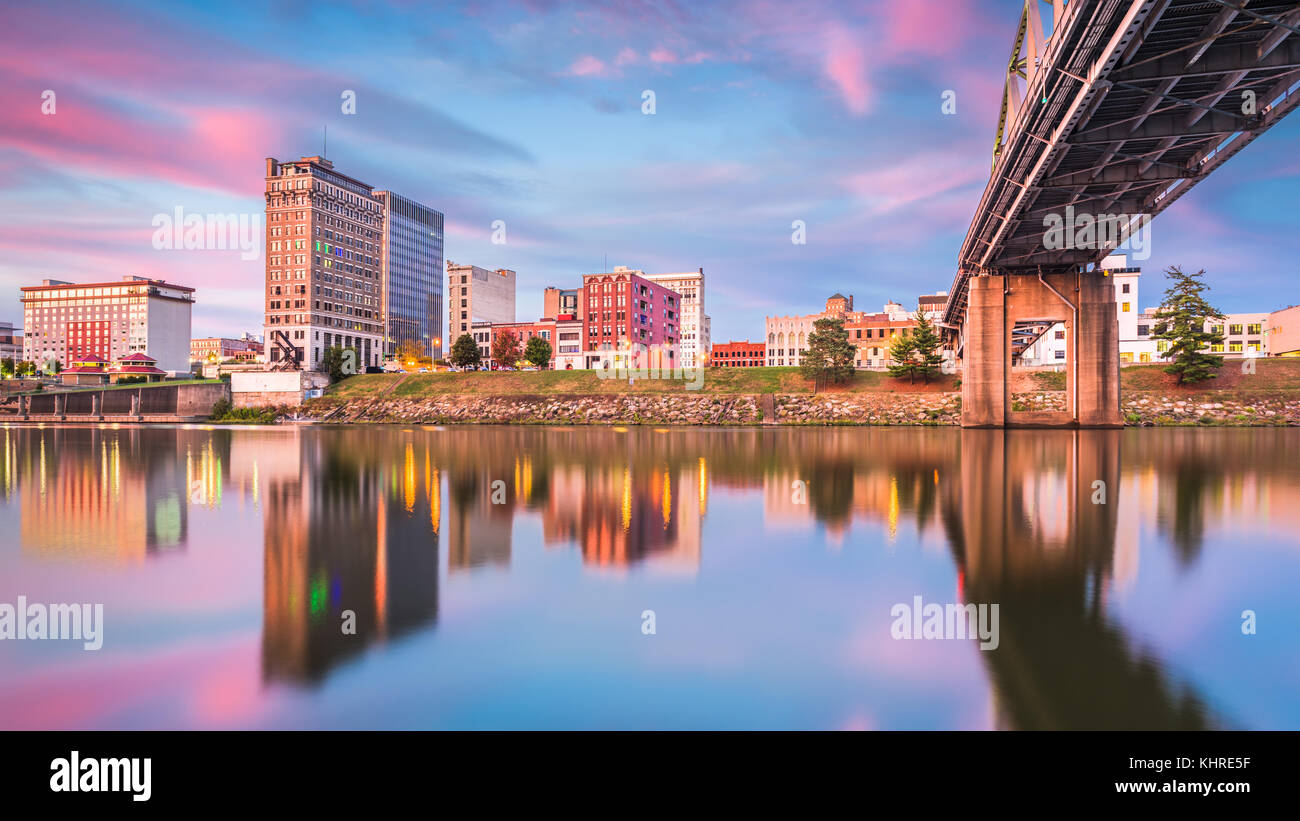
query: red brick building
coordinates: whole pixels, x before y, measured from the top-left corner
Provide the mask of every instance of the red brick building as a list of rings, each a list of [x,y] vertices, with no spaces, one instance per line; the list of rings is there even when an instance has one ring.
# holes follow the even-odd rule
[[[713,344],[710,352],[709,367],[759,367],[765,364],[766,355],[765,344],[761,342],[751,342],[747,340]]]
[[[550,344],[552,349],[552,360],[546,367],[552,367],[555,359],[557,319],[544,318],[531,322],[493,323],[473,323],[471,334],[479,347],[483,363],[495,370],[498,366],[491,356],[497,339],[506,333],[512,333],[518,342],[518,350],[522,360],[529,338],[540,337]]]
[[[598,368],[604,360],[621,367],[628,366],[630,358],[653,347],[665,352],[667,366],[676,366],[679,350],[680,297],[676,292],[644,277],[644,272],[619,266],[611,272],[583,275],[583,291],[584,355],[586,368]]]

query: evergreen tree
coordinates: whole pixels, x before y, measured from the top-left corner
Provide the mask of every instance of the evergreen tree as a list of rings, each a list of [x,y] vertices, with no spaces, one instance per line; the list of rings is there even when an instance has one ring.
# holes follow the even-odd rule
[[[1206,273],[1203,269],[1194,274],[1183,272],[1179,266],[1172,266],[1165,272],[1171,283],[1161,307],[1155,314],[1156,323],[1152,337],[1170,343],[1164,355],[1170,362],[1163,370],[1177,376],[1178,384],[1188,384],[1215,378],[1224,358],[1204,351],[1214,344],[1223,344],[1222,325],[1214,325],[1215,331],[1206,331],[1207,320],[1222,320],[1226,317],[1211,305],[1202,294],[1209,287],[1199,279]]]
[[[529,338],[524,351],[524,359],[539,368],[543,368],[551,361],[552,353],[552,347],[549,342],[538,336]]]
[[[813,331],[807,337],[807,352],[803,354],[800,370],[805,377],[814,378],[823,377],[834,382],[846,381],[854,371],[855,348],[850,341],[842,319],[832,319],[824,318],[816,320]]]
[[[457,368],[478,367],[481,362],[481,352],[476,342],[470,334],[462,334],[453,344],[450,354],[450,363]]]
[[[915,337],[908,329],[904,329],[894,337],[889,346],[889,355],[891,362],[888,367],[889,374],[897,379],[906,376],[913,383],[919,367],[916,357],[917,349]]]
[[[940,333],[933,323],[925,317],[919,305],[915,317],[917,324],[911,335],[916,365],[913,373],[922,376],[927,384],[931,377],[939,372],[942,364],[943,356],[941,348],[942,340]]]

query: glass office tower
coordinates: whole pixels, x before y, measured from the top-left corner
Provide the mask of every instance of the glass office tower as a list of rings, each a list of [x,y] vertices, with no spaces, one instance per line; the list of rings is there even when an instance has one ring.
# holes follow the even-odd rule
[[[435,359],[442,358],[445,342],[442,331],[444,257],[444,214],[389,191],[376,191],[375,195],[383,202],[385,211],[383,248],[384,318],[384,353],[386,359],[392,358],[406,340],[416,340],[425,354]]]

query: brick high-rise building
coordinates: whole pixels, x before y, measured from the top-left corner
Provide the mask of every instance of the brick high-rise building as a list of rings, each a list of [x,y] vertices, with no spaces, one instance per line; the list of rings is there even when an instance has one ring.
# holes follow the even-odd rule
[[[516,273],[508,269],[487,270],[477,266],[447,261],[447,301],[448,309],[447,346],[448,350],[462,334],[471,334],[475,322],[498,323],[514,322],[516,317]]]
[[[616,266],[612,272],[584,275],[585,310],[584,325],[585,367],[596,368],[603,362],[622,367],[630,366],[626,353],[635,354],[646,352],[653,346],[664,351],[667,357],[662,367],[694,367],[696,363],[681,360],[679,344],[680,296],[677,292],[646,277],[642,271]]]
[[[315,155],[288,162],[266,159],[266,310],[265,338],[269,362],[274,368],[292,358],[302,370],[317,370],[328,347],[343,346],[357,351],[357,368],[380,364],[384,341],[382,273],[384,203],[368,185],[334,170],[333,162]]]

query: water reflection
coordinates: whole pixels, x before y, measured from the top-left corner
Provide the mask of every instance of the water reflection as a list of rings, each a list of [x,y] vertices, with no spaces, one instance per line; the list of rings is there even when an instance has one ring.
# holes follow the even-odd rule
[[[255,430],[105,427],[56,429],[4,428],[0,468],[5,510],[17,512],[17,542],[25,559],[130,564],[185,550],[194,508],[220,512],[233,504],[255,508],[262,528],[261,676],[264,683],[317,684],[368,649],[439,626],[439,586],[511,570],[523,545],[539,544],[545,554],[569,552],[598,577],[649,568],[691,578],[736,572],[742,602],[761,607],[779,597],[782,571],[756,550],[750,567],[710,566],[705,533],[717,511],[711,493],[748,501],[712,531],[716,541],[751,520],[772,534],[790,528],[834,551],[893,551],[904,531],[919,544],[941,539],[961,601],[1001,603],[1000,649],[976,654],[985,678],[953,685],[988,688],[992,726],[1007,728],[1196,728],[1250,724],[1221,691],[1204,692],[1184,668],[1199,666],[1196,650],[1153,648],[1149,631],[1120,616],[1153,597],[1182,601],[1181,578],[1205,559],[1216,533],[1248,523],[1289,548],[1300,516],[1299,437],[1287,430],[1034,432],[879,429],[348,428]],[[910,599],[923,582],[902,578],[873,609]],[[0,595],[13,597],[23,577],[10,574]],[[1281,560],[1281,571],[1294,572],[1294,551]],[[440,538],[448,542],[440,576]]]

